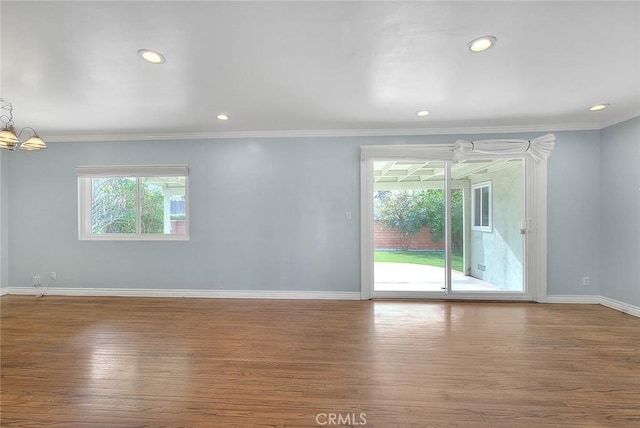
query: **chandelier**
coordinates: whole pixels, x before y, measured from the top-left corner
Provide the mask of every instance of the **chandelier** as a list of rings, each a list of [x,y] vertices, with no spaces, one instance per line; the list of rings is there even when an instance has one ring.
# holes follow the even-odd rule
[[[44,141],[39,137],[34,129],[30,127],[24,127],[17,133],[15,129],[13,119],[13,107],[11,103],[0,98],[0,120],[2,123],[2,129],[0,132],[0,148],[13,151],[19,146],[20,149],[30,151],[39,151],[47,147]],[[23,135],[27,138],[22,139]]]

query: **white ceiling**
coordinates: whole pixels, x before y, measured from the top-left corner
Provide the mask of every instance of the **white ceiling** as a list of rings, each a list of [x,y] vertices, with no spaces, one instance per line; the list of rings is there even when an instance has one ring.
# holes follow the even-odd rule
[[[1,96],[14,104],[16,126],[34,126],[45,139],[151,138],[260,135],[358,135],[435,133],[480,130],[596,129],[640,114],[640,2],[455,2],[200,2],[182,1],[160,2],[63,2],[1,1]],[[483,53],[470,53],[466,43],[480,35],[494,35],[499,39],[495,47]],[[166,55],[166,64],[156,65],[144,62],[136,55],[139,48],[152,48]],[[598,113],[587,111],[590,104],[611,103],[611,108]],[[415,113],[423,108],[433,112],[425,118],[418,118]],[[214,118],[221,111],[231,116],[226,123]]]

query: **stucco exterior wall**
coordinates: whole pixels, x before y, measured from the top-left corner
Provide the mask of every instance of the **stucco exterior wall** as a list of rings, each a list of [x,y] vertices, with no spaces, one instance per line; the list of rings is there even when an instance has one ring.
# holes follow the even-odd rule
[[[520,233],[523,223],[523,202],[524,198],[523,179],[523,164],[519,162],[507,168],[494,173],[480,176],[471,180],[471,185],[488,181],[492,182],[492,203],[493,227],[491,232],[485,232],[472,230],[470,250],[471,256],[471,276],[488,281],[507,290],[522,290],[523,272],[523,239]]]

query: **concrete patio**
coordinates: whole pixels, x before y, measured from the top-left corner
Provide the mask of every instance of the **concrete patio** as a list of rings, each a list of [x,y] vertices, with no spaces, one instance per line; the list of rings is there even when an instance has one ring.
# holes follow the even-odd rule
[[[440,267],[425,265],[403,263],[381,262],[374,262],[374,285],[376,291],[421,291],[438,292],[443,291],[445,284],[445,269]],[[452,270],[452,290],[459,291],[503,291],[503,289],[496,285],[473,277],[467,276],[458,271]]]

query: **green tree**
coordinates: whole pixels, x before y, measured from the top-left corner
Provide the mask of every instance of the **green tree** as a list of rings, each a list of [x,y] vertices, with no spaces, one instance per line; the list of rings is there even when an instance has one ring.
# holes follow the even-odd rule
[[[445,230],[445,205],[444,190],[440,189],[432,189],[419,192],[420,206],[424,206],[427,213],[426,225],[430,226],[433,242],[438,242],[444,238]],[[453,251],[462,251],[464,228],[463,193],[461,189],[452,189],[451,194],[451,243]]]
[[[117,233],[136,233],[136,215],[137,195],[135,178],[110,177],[108,178],[93,178],[92,183],[93,202],[92,207],[92,232],[96,234]],[[141,182],[141,202],[140,229],[141,233],[164,233],[164,197],[161,187]]]
[[[430,228],[433,241],[438,242],[444,238],[445,230],[445,208],[444,189],[431,189],[416,191],[377,191],[374,197],[374,218],[383,222],[387,228],[398,228],[403,244],[403,249],[407,250],[410,244],[410,237],[426,225]],[[463,219],[463,192],[459,189],[453,189],[451,193],[452,240],[452,250],[457,251],[462,250],[464,230]]]
[[[411,191],[377,191],[374,197],[374,211],[376,219],[381,221],[389,228],[394,228],[398,230],[403,244],[403,249],[407,250],[410,244],[410,237],[421,229],[426,223],[427,218],[426,213],[426,207],[421,204],[420,196],[419,192]]]
[[[146,183],[142,183],[141,196],[141,222],[140,227],[141,233],[164,233],[164,196],[162,190],[159,186],[151,185]]]
[[[96,178],[92,179],[92,191],[93,195],[92,210],[92,233],[98,234],[109,233],[135,233],[136,227],[136,182],[134,178],[114,177],[108,178]]]

